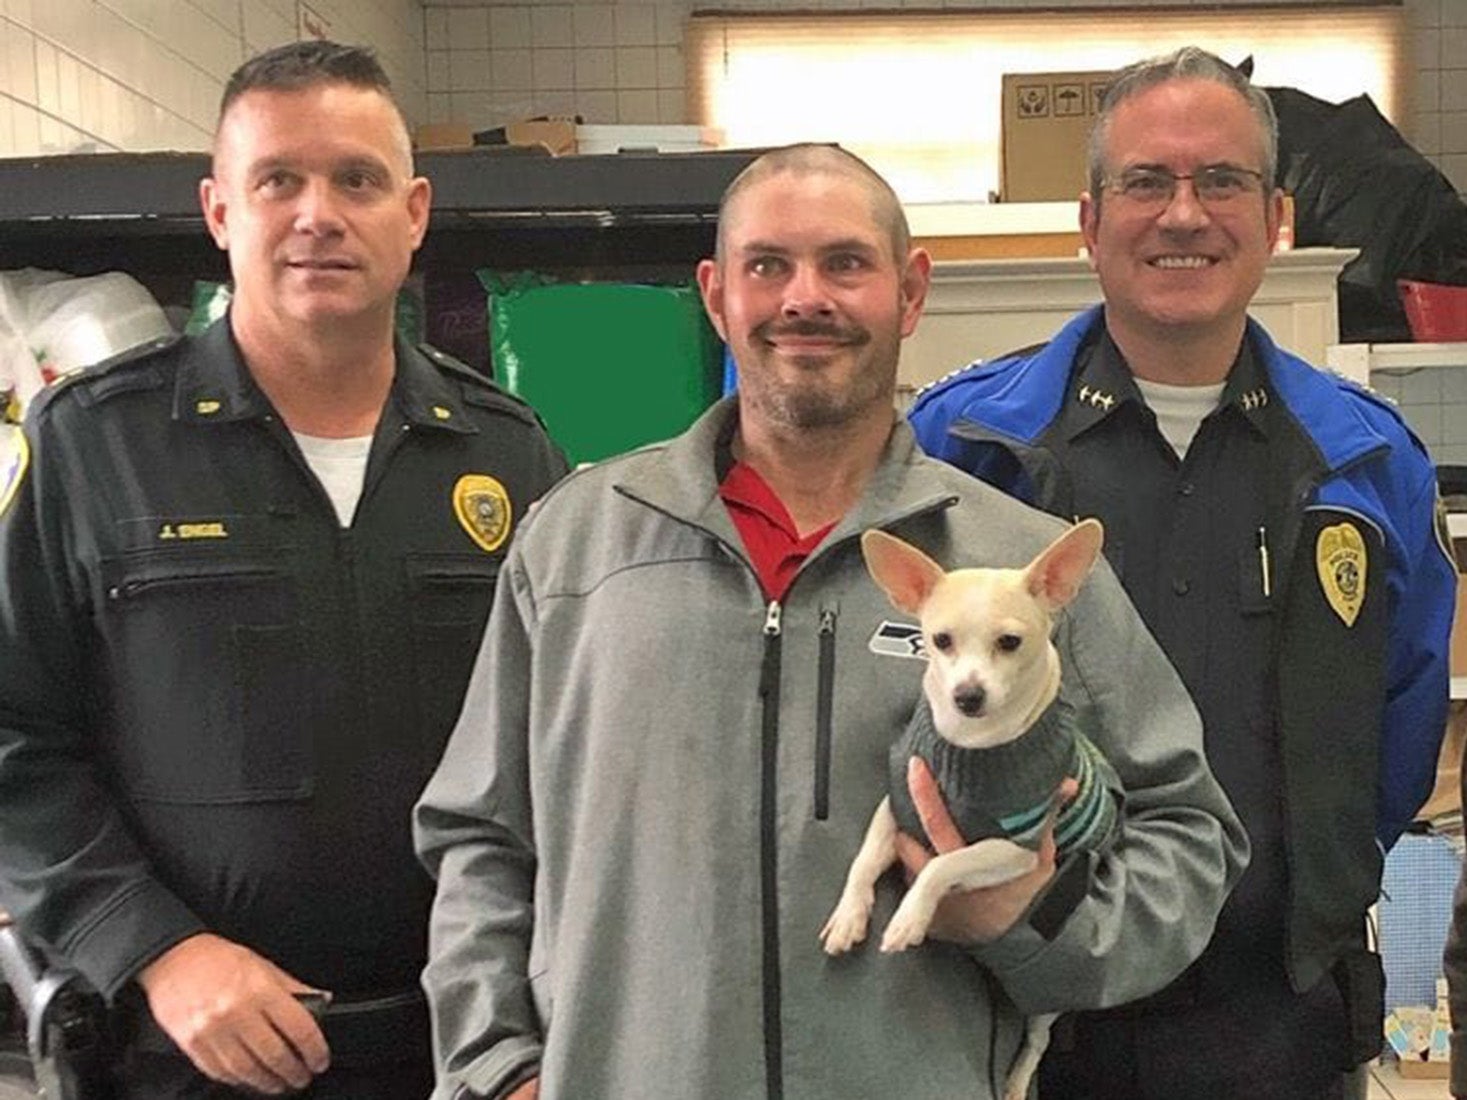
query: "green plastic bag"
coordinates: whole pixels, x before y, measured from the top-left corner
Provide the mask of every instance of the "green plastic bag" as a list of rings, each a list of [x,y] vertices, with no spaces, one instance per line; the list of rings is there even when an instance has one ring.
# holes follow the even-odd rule
[[[495,379],[533,406],[573,463],[592,462],[679,434],[718,398],[721,384],[721,342],[705,316],[698,292],[691,286],[659,286],[609,283],[555,284],[532,272],[505,276],[480,271],[479,276],[489,293],[490,338]]]

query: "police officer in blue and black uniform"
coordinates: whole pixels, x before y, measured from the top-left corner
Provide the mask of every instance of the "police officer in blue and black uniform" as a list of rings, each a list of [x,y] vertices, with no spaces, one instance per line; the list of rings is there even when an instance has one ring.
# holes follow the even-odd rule
[[[1123,70],[1107,92],[1091,143],[1089,192],[1081,198],[1082,229],[1106,302],[1070,321],[1048,345],[972,367],[920,395],[910,417],[925,450],[1064,516],[1098,516],[1106,524],[1106,553],[1142,616],[1175,664],[1204,718],[1208,759],[1249,830],[1253,860],[1222,913],[1207,953],[1170,988],[1140,1003],[1076,1017],[1059,1030],[1040,1074],[1043,1100],[1326,1100],[1362,1094],[1356,1066],[1380,1050],[1383,988],[1378,958],[1365,947],[1365,912],[1377,896],[1382,857],[1430,792],[1448,701],[1447,647],[1455,572],[1442,540],[1432,465],[1397,413],[1371,394],[1283,352],[1246,313],[1279,230],[1280,198],[1272,189],[1277,132],[1268,98],[1214,56],[1192,48]]]
[[[394,299],[428,223],[429,183],[413,176],[407,133],[380,66],[363,50],[314,41],[279,48],[244,64],[225,91],[211,177],[200,186],[208,228],[230,257],[235,289],[229,314],[200,337],[165,340],[68,379],[44,395],[5,439],[0,484],[0,903],[50,956],[80,971],[115,1007],[121,1047],[111,1076],[118,1097],[231,1097],[257,1093],[402,1100],[431,1090],[427,1013],[418,986],[433,888],[413,856],[408,815],[455,721],[508,538],[530,504],[566,470],[530,409],[447,357],[393,339]]]

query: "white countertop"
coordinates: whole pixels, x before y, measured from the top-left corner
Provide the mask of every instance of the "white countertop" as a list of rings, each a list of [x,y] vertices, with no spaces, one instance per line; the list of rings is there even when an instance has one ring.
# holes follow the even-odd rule
[[[917,237],[1006,235],[1079,232],[1079,202],[1073,201],[1040,203],[961,203],[907,204],[905,209],[912,234]]]

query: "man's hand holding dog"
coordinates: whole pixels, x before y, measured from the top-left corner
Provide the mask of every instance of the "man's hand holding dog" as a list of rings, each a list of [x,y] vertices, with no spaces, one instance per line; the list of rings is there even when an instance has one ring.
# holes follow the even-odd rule
[[[1056,855],[1052,819],[1039,847],[1037,867],[1022,876],[994,886],[948,894],[937,907],[927,936],[963,944],[988,943],[1000,937],[1026,912],[1036,896],[1054,876]],[[924,829],[939,855],[967,846],[947,809],[931,771],[920,758],[913,758],[908,765],[908,786]],[[917,839],[898,833],[897,850],[909,877],[914,877],[934,856]],[[1075,779],[1065,779],[1056,793],[1056,808],[1073,798],[1078,788]]]

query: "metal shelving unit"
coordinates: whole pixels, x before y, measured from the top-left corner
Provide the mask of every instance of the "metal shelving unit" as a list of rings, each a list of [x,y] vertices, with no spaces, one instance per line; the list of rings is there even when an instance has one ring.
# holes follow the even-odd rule
[[[682,154],[628,153],[555,158],[519,147],[487,147],[418,153],[416,169],[434,184],[431,228],[416,261],[417,270],[470,272],[485,265],[510,270],[527,268],[601,278],[690,277],[694,263],[712,251],[718,203],[725,185],[758,154],[758,150],[723,150]],[[196,184],[209,171],[206,153],[117,153],[101,155],[0,159],[0,267],[43,266],[85,275],[108,269],[127,270],[151,286],[168,288],[171,279],[222,278],[226,265],[203,229]]]

